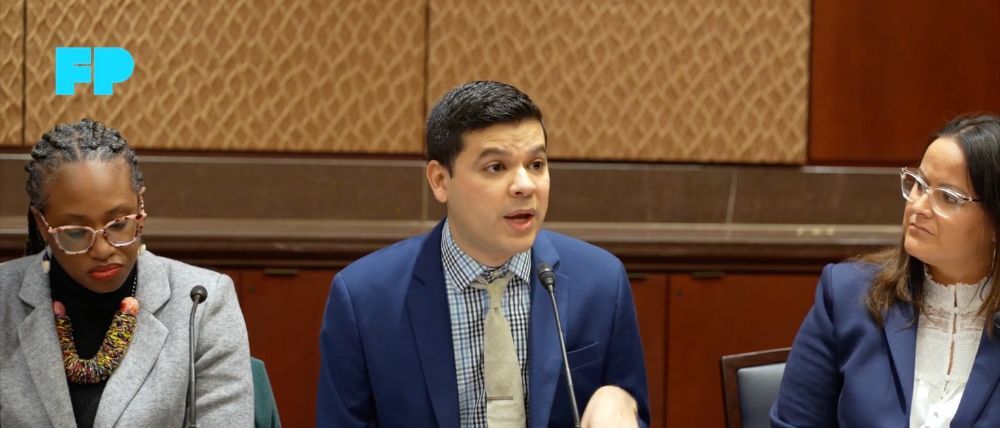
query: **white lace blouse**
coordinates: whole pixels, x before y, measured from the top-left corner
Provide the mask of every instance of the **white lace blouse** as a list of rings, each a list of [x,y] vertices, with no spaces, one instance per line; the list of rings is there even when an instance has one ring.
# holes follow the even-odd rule
[[[924,310],[920,313],[917,328],[914,383],[911,410],[910,427],[945,427],[949,426],[958,408],[978,350],[986,316],[977,314],[990,289],[985,278],[976,284],[963,284],[943,285],[934,281],[928,273],[924,285]]]

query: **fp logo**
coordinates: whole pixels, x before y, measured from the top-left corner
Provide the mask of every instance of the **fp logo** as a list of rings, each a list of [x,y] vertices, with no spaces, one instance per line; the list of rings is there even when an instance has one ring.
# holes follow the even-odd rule
[[[130,53],[125,49],[118,47],[56,47],[55,52],[55,95],[75,95],[74,87],[76,83],[93,83],[93,95],[104,96],[112,95],[114,84],[123,82],[129,79],[134,69],[134,62]]]

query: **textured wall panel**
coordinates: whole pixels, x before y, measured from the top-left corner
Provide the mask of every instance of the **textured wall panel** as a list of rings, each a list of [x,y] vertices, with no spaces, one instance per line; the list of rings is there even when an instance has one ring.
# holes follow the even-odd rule
[[[430,0],[429,102],[433,102],[450,87],[473,78],[508,81],[529,93],[546,114],[554,155],[569,158],[728,162],[798,163],[805,161],[810,13],[809,0],[702,0],[609,2],[601,0],[570,1],[512,0],[500,5],[488,1]]]
[[[23,65],[23,44],[24,30],[23,15],[24,5],[21,1],[5,0],[0,3],[0,146],[17,146],[23,144],[22,137]]]
[[[295,0],[153,1],[76,0],[53,2],[28,1],[29,25],[27,63],[27,136],[32,142],[55,123],[90,116],[122,129],[133,144],[142,148],[233,150],[413,153],[422,151],[426,4],[404,0]],[[77,96],[54,96],[53,58],[55,46],[96,46],[123,46],[133,54],[137,66],[131,80],[116,86],[114,96],[94,97],[91,85],[77,85]]]

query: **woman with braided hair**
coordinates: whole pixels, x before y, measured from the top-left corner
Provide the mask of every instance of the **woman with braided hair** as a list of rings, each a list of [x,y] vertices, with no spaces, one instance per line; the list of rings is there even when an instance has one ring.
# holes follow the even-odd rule
[[[251,426],[253,421],[253,391],[246,329],[230,277],[154,255],[145,249],[141,236],[146,214],[143,198],[144,186],[136,155],[118,131],[86,118],[78,122],[57,125],[34,145],[27,168],[28,238],[24,257],[0,264],[0,426],[6,427],[137,427],[182,426],[185,418],[189,363],[188,324],[191,306],[190,291],[196,284],[206,287],[209,298],[197,311],[196,387],[197,422],[205,426]]]

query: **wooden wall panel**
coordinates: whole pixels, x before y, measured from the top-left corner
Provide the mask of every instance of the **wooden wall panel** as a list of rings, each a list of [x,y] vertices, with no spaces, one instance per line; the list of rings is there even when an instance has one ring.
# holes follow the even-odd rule
[[[665,386],[666,376],[665,368],[666,358],[666,346],[668,294],[668,274],[651,274],[649,275],[637,275],[630,277],[644,353],[648,382],[650,410],[652,421],[651,428],[659,428],[664,427]]]
[[[985,0],[950,2],[934,0],[892,0],[882,1],[848,0],[816,0],[814,4],[809,157],[810,163],[835,164],[869,164],[897,166],[917,163],[932,133],[958,114],[977,111],[1000,113],[1000,2]]]
[[[805,314],[811,306],[819,274],[733,274],[715,278],[697,278],[690,274],[673,274],[669,280],[667,383],[666,427],[679,427],[724,428],[724,416],[720,370],[720,358],[725,355],[790,346]]]
[[[89,116],[121,129],[135,147],[180,150],[417,153],[422,151],[422,135],[424,83],[425,3],[402,0],[293,0],[278,2],[268,0],[180,1],[160,2],[133,0],[68,1],[50,2],[28,1],[27,76],[27,138],[32,142],[53,124]],[[54,49],[58,46],[120,46],[130,51],[137,65],[130,80],[115,86],[113,96],[93,97],[91,85],[78,85],[75,96],[54,96]]]
[[[319,370],[319,330],[331,281],[336,272],[324,270],[245,270],[241,276],[241,304],[248,330],[251,354],[265,362],[283,426],[296,427],[315,427],[315,409]]]
[[[23,71],[24,6],[23,2],[10,0],[0,1],[0,147],[7,146],[19,146],[23,144],[22,131]]]
[[[631,2],[518,0],[498,2],[454,0],[430,0],[428,103],[433,103],[450,88],[465,81],[485,79],[507,81],[527,92],[545,112],[551,142],[550,153],[563,158],[701,162],[796,163],[805,161],[810,5],[809,0],[675,1],[644,0]]]

